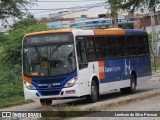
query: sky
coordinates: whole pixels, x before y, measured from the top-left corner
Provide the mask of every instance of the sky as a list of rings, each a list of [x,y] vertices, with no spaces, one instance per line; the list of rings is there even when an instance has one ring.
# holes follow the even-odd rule
[[[43,17],[47,17],[50,15],[48,14],[56,13],[59,11],[54,9],[61,8],[69,8],[73,7],[71,8],[75,7],[77,10],[77,6],[82,6],[94,4],[101,3],[105,2],[105,0],[37,0],[39,1],[34,3],[38,4],[31,7],[33,8],[28,8],[30,13],[34,15],[37,18]],[[99,7],[92,9],[89,10],[96,10],[94,9],[101,11],[105,10],[105,6],[101,6],[103,7]],[[64,9],[62,10],[58,10],[61,11],[66,10],[68,9]],[[32,10],[32,9],[36,9],[37,10]],[[45,9],[49,9],[50,10],[45,10]],[[38,10],[41,9],[43,10]]]
[[[105,10],[105,6],[104,2],[107,0],[28,0],[31,1],[36,4],[35,5],[31,7],[27,7],[29,12],[34,15],[35,18],[49,17],[49,13],[50,14],[58,13],[60,11],[71,10],[69,9],[57,10],[55,9],[64,8],[73,8],[73,6],[76,10],[77,8],[77,6],[83,6],[95,4],[102,3],[102,6],[101,7],[97,7],[90,9],[87,10],[94,11],[105,11],[106,9]],[[3,27],[0,23],[0,30],[4,28]],[[8,23],[13,24],[13,21],[11,20],[8,21],[10,22]],[[35,2],[36,1],[38,2]]]

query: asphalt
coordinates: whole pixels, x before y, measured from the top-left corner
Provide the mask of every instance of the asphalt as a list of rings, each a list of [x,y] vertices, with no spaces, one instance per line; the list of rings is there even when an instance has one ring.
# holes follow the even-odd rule
[[[95,102],[97,103],[88,104],[81,106],[80,107],[81,110],[84,111],[98,110],[102,110],[105,109],[105,111],[108,107],[108,109],[112,107],[116,107],[116,106],[128,104],[136,101],[141,101],[152,97],[159,96],[160,96],[160,72],[156,72],[156,73],[154,72],[152,76],[151,80],[150,80],[145,83],[144,82],[144,86],[139,86],[137,92],[138,93],[126,95],[123,95],[114,99],[111,99],[103,101]],[[153,86],[155,87],[152,87]],[[146,91],[143,91],[144,90]]]
[[[115,97],[111,97],[111,100],[110,98],[106,100],[103,100],[103,99],[95,103],[87,104],[80,104],[74,105],[80,108],[80,110],[85,111],[92,111],[92,110],[96,111],[96,110],[98,111],[105,110],[109,109],[113,107],[113,108],[117,106],[120,106],[132,103],[139,101],[143,101],[143,100],[158,96],[160,96],[160,72],[158,73],[154,73],[152,79],[145,84],[149,86],[145,86],[145,88],[143,88],[143,86],[138,88],[138,91],[134,94],[123,95],[119,95],[120,93],[118,92],[119,97],[118,95],[118,98],[116,93],[115,92]],[[0,109],[0,111],[3,111],[4,109]],[[32,110],[30,111],[34,111],[36,110]],[[30,107],[32,106],[30,105],[29,105]],[[6,110],[8,111],[9,110],[5,109]],[[142,88],[142,92],[141,90]],[[114,95],[113,93],[112,95]],[[17,108],[16,106],[15,108]],[[152,88],[149,88],[150,87]]]
[[[152,97],[159,96],[160,96],[160,89],[155,89],[157,90],[153,90],[145,92],[140,93],[133,95],[133,94],[125,96],[122,96],[118,98],[110,100],[97,102],[95,105],[95,103],[86,105],[79,108],[82,110],[85,111],[98,110],[102,110],[108,108],[108,109],[112,107],[116,107],[116,106],[128,104],[133,102],[138,101],[144,100]]]

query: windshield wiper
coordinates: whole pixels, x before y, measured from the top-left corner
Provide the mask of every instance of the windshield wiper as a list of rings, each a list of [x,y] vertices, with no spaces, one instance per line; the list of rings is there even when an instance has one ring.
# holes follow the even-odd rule
[[[55,53],[62,44],[58,44],[60,45],[57,45],[55,49],[50,53],[50,56]]]

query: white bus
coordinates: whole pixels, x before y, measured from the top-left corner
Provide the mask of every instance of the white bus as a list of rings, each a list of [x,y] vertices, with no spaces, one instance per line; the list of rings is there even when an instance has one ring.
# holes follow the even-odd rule
[[[87,100],[91,102],[96,102],[99,95],[105,94],[111,90],[120,89],[122,93],[134,93],[136,89],[136,86],[142,84],[147,80],[151,79],[151,64],[149,48],[148,40],[146,31],[142,30],[107,29],[101,30],[95,30],[55,30],[39,32],[32,33],[25,35],[23,42],[23,80],[25,99],[40,99],[41,105],[51,105],[53,99],[62,98],[73,98],[86,97]]]

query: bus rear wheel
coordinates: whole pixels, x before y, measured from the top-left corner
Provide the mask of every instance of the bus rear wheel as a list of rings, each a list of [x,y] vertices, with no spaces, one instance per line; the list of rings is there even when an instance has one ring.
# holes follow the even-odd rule
[[[88,95],[86,98],[86,99],[88,102],[92,102],[93,103],[98,101],[98,96],[99,96],[98,92],[98,88],[97,83],[93,80],[91,84],[91,95]]]
[[[50,106],[52,104],[52,100],[44,99],[40,99],[40,102],[42,106]]]
[[[136,89],[136,76],[133,74],[131,74],[131,80],[130,87],[128,89],[129,93],[135,93]]]
[[[127,94],[130,93],[128,94],[135,93],[136,89],[136,76],[133,74],[131,74],[130,81],[130,87],[125,88],[121,88],[120,90],[122,94]]]

